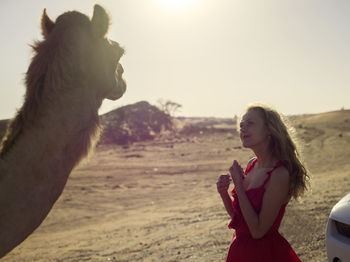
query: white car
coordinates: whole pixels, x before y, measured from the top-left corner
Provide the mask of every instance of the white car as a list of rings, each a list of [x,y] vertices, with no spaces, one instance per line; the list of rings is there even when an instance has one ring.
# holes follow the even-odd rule
[[[328,259],[328,262],[350,262],[350,193],[349,193],[341,199],[332,209],[328,220],[326,232],[326,243]]]

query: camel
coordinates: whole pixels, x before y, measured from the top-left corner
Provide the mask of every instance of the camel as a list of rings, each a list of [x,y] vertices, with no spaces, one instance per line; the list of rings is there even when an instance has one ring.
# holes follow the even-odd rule
[[[117,100],[126,92],[126,83],[122,77],[123,69],[119,62],[125,50],[117,43],[106,38],[110,20],[105,10],[100,5],[95,5],[92,18],[76,11],[67,12],[61,15],[53,22],[48,16],[45,8],[41,20],[41,25],[43,40],[33,44],[34,54],[25,77],[26,91],[23,104],[9,125],[0,147],[0,258],[4,256],[28,237],[43,221],[61,194],[69,176],[74,167],[89,153],[96,143],[100,133],[98,111],[103,99]]]

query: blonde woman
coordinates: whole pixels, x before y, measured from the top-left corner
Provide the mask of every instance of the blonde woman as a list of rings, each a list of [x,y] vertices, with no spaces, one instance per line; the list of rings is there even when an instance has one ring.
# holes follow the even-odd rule
[[[236,159],[229,169],[229,174],[220,176],[217,183],[217,188],[226,209],[232,219],[228,227],[235,230],[234,236],[228,252],[227,262],[249,262],[264,261],[275,262],[301,261],[288,242],[278,231],[286,207],[291,198],[297,198],[306,190],[307,172],[300,160],[295,145],[281,116],[274,110],[262,105],[249,106],[240,123],[240,136],[243,146],[252,150],[256,157],[250,160],[244,173]],[[233,201],[228,193],[230,181],[230,175],[235,186],[232,191]]]

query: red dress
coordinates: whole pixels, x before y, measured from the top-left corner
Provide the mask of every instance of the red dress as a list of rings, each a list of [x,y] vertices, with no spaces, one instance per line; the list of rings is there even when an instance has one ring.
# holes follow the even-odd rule
[[[255,262],[259,261],[262,262],[266,261],[271,262],[301,262],[301,261],[285,238],[278,232],[279,227],[285,212],[286,204],[282,206],[274,223],[268,232],[261,239],[254,239],[251,235],[248,227],[241,212],[238,201],[238,197],[235,189],[232,190],[234,214],[233,218],[229,225],[229,228],[233,228],[235,232],[232,242],[230,246],[226,262]],[[284,164],[280,161],[269,171],[267,173],[267,177],[262,185],[256,188],[248,189],[246,193],[253,207],[258,214],[261,210],[264,193],[264,187],[270,178],[271,174],[275,169]],[[244,177],[251,170],[257,161],[256,158],[247,168],[244,174]]]

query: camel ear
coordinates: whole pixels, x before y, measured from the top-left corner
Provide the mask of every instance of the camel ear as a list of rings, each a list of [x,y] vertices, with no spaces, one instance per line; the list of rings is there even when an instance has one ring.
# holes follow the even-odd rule
[[[44,37],[46,39],[54,27],[55,25],[55,23],[47,16],[46,9],[45,10],[44,8],[43,13],[41,20],[41,24],[42,34]]]
[[[96,4],[94,7],[94,9],[93,16],[91,20],[92,26],[92,31],[95,37],[100,38],[105,36],[108,30],[110,20],[108,15],[104,9],[101,6]]]

